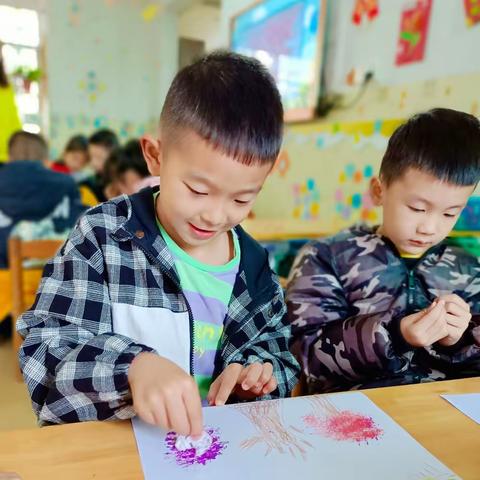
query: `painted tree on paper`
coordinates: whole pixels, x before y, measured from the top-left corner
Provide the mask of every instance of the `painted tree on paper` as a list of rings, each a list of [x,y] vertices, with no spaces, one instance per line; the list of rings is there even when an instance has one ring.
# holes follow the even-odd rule
[[[280,412],[280,401],[274,400],[270,401],[236,405],[235,408],[250,421],[259,434],[241,442],[240,447],[243,449],[249,449],[260,444],[264,444],[267,448],[265,455],[266,456],[274,452],[281,454],[289,454],[295,457],[299,456],[305,459],[308,448],[313,448],[312,444],[302,438],[303,431],[291,425],[287,427],[282,420]]]

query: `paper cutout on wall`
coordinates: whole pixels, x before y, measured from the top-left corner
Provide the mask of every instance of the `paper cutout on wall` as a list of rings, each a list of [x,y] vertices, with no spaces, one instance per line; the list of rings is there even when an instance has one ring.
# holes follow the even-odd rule
[[[156,4],[149,4],[142,10],[141,15],[144,21],[147,22],[152,22],[161,12],[161,6]]]
[[[378,142],[375,136],[381,136],[388,139],[397,127],[404,122],[404,119],[378,119],[373,121],[342,122],[334,123],[315,123],[291,127],[287,128],[284,141],[286,145],[294,143],[295,144],[302,145],[313,141],[318,149],[327,149],[347,139],[353,141],[353,143],[372,144],[372,146],[377,146]],[[370,138],[374,141],[369,142]]]
[[[78,0],[71,0],[69,6],[68,19],[68,23],[70,26],[77,27],[80,25],[80,5]]]
[[[402,12],[399,37],[397,45],[396,64],[398,66],[414,62],[418,62],[423,60],[428,32],[432,0],[417,0],[416,5],[412,8],[407,9]]]
[[[295,219],[314,220],[318,219],[320,211],[320,193],[317,184],[313,178],[309,178],[303,183],[293,183],[292,188],[294,199],[294,206],[292,214]]]
[[[348,164],[340,174],[338,180],[339,185],[335,192],[335,207],[336,215],[343,220],[347,220],[351,222],[355,222],[359,221],[372,223],[378,220],[378,216],[373,204],[369,191],[369,182],[373,174],[373,166],[367,165],[362,169],[358,168],[353,164]]]
[[[290,162],[290,158],[288,152],[285,150],[281,150],[270,173],[271,174],[278,173],[280,177],[284,178],[290,168],[291,163]]]
[[[480,230],[480,196],[472,196],[468,201],[466,206],[462,212],[455,226],[455,230],[471,231],[472,230]]]
[[[81,90],[85,92],[90,103],[91,104],[96,103],[99,94],[103,93],[107,89],[104,83],[98,81],[97,77],[96,72],[91,70],[87,72],[86,79],[79,82],[79,86]]]
[[[352,22],[356,25],[360,25],[364,16],[366,16],[370,22],[377,17],[379,13],[378,0],[356,0],[353,11],[352,16]]]
[[[480,22],[480,0],[464,0],[465,12],[465,18],[467,26],[470,27],[479,22]]]

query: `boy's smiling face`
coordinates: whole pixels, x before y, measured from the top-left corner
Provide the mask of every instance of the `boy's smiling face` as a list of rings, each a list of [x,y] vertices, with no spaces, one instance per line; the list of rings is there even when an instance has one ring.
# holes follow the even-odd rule
[[[390,185],[385,185],[381,180],[374,178],[371,184],[371,195],[376,205],[383,207],[383,221],[378,232],[388,238],[393,242],[401,254],[420,255],[431,247],[440,242],[450,233],[456,222],[469,197],[474,191],[474,186],[460,186],[444,182],[426,172],[409,168],[401,178],[394,180]]]
[[[191,130],[183,130],[177,134],[178,141],[164,142],[146,138],[142,139],[142,145],[151,174],[160,174],[161,194],[157,200],[156,210],[163,227],[180,247],[190,253],[196,249],[201,249],[206,246],[215,248],[216,243],[224,241],[221,236],[246,218],[273,164],[242,164],[220,150],[216,149]]]

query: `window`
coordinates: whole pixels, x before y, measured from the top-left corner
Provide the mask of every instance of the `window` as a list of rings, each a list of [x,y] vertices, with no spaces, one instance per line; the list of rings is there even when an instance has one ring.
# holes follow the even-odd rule
[[[39,71],[39,52],[40,42],[38,13],[33,10],[0,5],[0,41],[3,42],[2,51],[5,68],[16,94],[16,100],[24,129],[35,133],[39,132],[41,127],[40,96],[38,79]]]

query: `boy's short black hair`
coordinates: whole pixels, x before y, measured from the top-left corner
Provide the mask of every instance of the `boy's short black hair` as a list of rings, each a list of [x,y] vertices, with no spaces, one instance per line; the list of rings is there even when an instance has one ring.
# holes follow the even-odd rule
[[[144,158],[139,140],[133,139],[128,142],[119,152],[116,168],[116,173],[118,177],[124,175],[127,171],[132,170],[136,172],[141,178],[145,178],[150,175],[147,164]]]
[[[283,110],[280,96],[274,80],[265,67],[255,59],[227,51],[215,51],[181,70],[174,79],[167,94],[160,118],[161,130],[168,142],[180,129],[185,128],[192,130],[214,147],[245,164],[274,162],[278,155],[282,141],[283,129]]]
[[[8,153],[9,161],[29,160],[32,161],[44,161],[48,159],[48,145],[45,139],[40,135],[21,130],[11,134],[8,143]]]
[[[65,152],[76,152],[80,151],[83,152],[87,152],[88,150],[88,139],[83,135],[75,135],[70,138],[67,143],[65,147]]]
[[[89,137],[88,142],[90,144],[102,146],[108,149],[108,150],[112,150],[118,147],[119,143],[117,135],[111,130],[107,129],[102,129],[95,132]]]
[[[416,115],[411,118],[394,132],[390,140],[380,168],[380,178],[388,185],[403,175],[410,168],[416,169],[428,173],[441,180],[451,184],[465,186],[477,184],[480,179],[480,121],[472,115],[451,109],[441,108],[436,108],[427,112]]]

